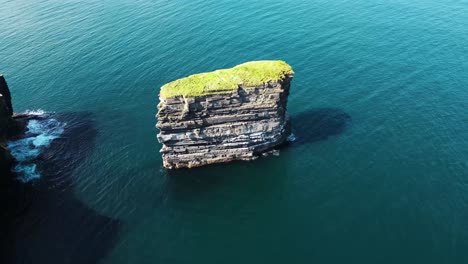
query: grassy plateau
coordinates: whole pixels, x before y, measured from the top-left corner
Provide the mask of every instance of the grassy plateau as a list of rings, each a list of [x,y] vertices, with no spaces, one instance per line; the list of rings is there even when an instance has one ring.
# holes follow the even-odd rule
[[[187,77],[173,81],[162,86],[160,93],[160,98],[167,98],[179,96],[185,96],[187,97],[226,93],[237,89],[239,84],[247,86],[257,86],[269,81],[277,81],[282,79],[289,75],[293,75],[294,72],[291,66],[285,62],[280,60],[274,60],[268,61],[252,61],[241,64],[229,69],[222,69],[211,72],[202,73],[191,75]]]

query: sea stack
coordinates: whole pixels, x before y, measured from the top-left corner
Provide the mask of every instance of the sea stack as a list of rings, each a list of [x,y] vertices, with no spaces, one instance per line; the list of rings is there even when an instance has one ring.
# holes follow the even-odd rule
[[[270,152],[286,141],[290,133],[290,120],[286,111],[291,79],[294,73],[290,65],[283,61],[252,61],[230,68],[192,75],[169,83],[163,86],[160,91],[157,117],[158,121],[156,126],[160,131],[157,137],[159,142],[164,145],[161,150],[164,168],[191,168],[216,163],[228,162],[235,160],[253,160],[262,155]]]

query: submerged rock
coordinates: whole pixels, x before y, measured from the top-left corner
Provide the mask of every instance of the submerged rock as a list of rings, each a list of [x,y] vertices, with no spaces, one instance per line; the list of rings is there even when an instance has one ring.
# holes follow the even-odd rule
[[[294,73],[291,66],[282,61],[256,61],[239,65],[231,69],[222,70],[194,75],[166,84],[161,90],[157,118],[157,127],[160,131],[157,138],[163,145],[161,150],[164,168],[188,168],[237,160],[253,160],[265,153],[270,153],[276,147],[285,142],[290,133],[290,120],[286,111],[291,79]]]

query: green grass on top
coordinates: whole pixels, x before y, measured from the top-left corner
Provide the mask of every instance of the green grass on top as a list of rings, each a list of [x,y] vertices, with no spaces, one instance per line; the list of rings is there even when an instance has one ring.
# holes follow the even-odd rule
[[[229,69],[222,69],[211,72],[195,74],[184,78],[173,81],[162,86],[160,93],[161,98],[168,98],[178,96],[197,96],[230,92],[238,88],[238,85],[242,83],[246,86],[257,86],[269,81],[277,81],[284,78],[287,75],[293,75],[294,73],[291,66],[283,61],[277,60],[275,61],[253,61],[241,64]]]

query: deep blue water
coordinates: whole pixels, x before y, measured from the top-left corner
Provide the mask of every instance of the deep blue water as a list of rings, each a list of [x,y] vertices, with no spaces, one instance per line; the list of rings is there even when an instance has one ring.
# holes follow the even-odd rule
[[[10,85],[16,112],[41,109],[66,126],[63,134],[45,147],[38,159],[39,178],[32,181],[33,192],[25,195],[26,206],[17,217],[15,226],[8,238],[7,261],[14,263],[377,263],[468,263],[468,2],[451,0],[330,0],[186,1],[134,0],[64,1],[0,0],[0,69]],[[282,150],[280,156],[187,171],[169,172],[163,169],[154,126],[159,87],[169,81],[194,73],[223,68],[258,59],[282,59],[291,64],[296,72],[288,104],[297,140]]]

